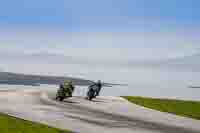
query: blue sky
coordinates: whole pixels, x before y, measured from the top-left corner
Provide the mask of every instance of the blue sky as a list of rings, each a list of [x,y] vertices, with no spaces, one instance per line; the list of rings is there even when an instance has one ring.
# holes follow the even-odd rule
[[[153,94],[161,93],[167,87],[170,85],[172,95],[180,96],[180,92],[184,95],[194,95],[194,91],[187,89],[184,93],[182,84],[191,85],[187,83],[199,83],[199,73],[200,64],[198,63],[200,56],[200,0],[0,0],[0,70],[14,72],[32,74],[59,75],[64,75],[77,77],[81,77],[94,80],[101,79],[107,82],[118,81],[115,83],[136,83],[135,87],[131,87],[134,91],[134,95],[136,94],[134,89],[138,88],[142,92],[150,93],[145,89],[141,89],[137,84],[141,83],[144,88],[151,88]],[[176,95],[174,88],[181,88]],[[159,88],[160,85],[160,90],[153,90],[153,88]],[[181,87],[173,86],[177,84],[181,85]],[[177,71],[174,75],[172,70]],[[166,96],[165,90],[162,94]],[[184,70],[186,73],[179,73]],[[188,72],[197,71],[194,73],[188,73]],[[150,87],[149,84],[154,85]]]
[[[108,32],[117,31],[133,31],[137,30],[154,31],[160,31],[173,30],[179,28],[199,28],[200,20],[200,2],[197,0],[181,0],[170,0],[166,1],[160,0],[153,0],[149,1],[145,0],[86,0],[41,0],[19,0],[15,1],[11,0],[0,0],[0,27],[8,28],[10,27],[31,28],[35,28],[39,29],[47,27],[48,28],[57,28],[64,29],[67,31],[95,31],[93,32],[104,31]]]
[[[79,49],[80,56],[86,55],[91,56],[82,48],[93,48],[94,51],[101,51],[92,53],[99,53],[98,56],[102,56],[100,52],[104,52],[106,48],[110,48],[114,48],[117,57],[127,55],[127,58],[133,58],[137,57],[140,59],[148,58],[171,57],[176,57],[195,54],[199,52],[200,35],[199,31],[200,23],[200,2],[197,0],[169,0],[165,1],[161,0],[153,0],[149,1],[145,0],[41,0],[19,0],[15,1],[7,0],[0,0],[0,51],[4,51],[12,53],[13,51],[22,52],[31,52],[36,51],[41,52],[50,52],[69,55],[67,53],[74,54]],[[108,49],[105,57],[109,55],[110,49]],[[120,52],[124,54],[119,54],[119,48],[121,48]],[[72,50],[68,48],[75,48]]]

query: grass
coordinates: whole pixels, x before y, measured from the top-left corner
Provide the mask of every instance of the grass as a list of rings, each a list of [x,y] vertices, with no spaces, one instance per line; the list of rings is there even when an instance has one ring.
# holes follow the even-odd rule
[[[163,99],[149,98],[145,97],[127,96],[122,97],[126,99],[129,101],[138,105],[140,105],[149,108],[164,112],[166,112],[182,116],[187,117],[188,117],[200,120],[200,102],[196,101],[190,101],[167,99]]]
[[[72,132],[62,130],[55,128],[49,127],[45,125],[37,123],[24,120],[13,117],[3,114],[0,113],[0,133],[70,133]]]

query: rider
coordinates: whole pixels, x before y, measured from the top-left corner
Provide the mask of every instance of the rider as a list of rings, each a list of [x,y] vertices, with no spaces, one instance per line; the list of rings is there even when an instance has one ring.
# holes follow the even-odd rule
[[[64,99],[65,95],[64,90],[64,86],[65,85],[61,84],[60,83],[59,88],[56,95],[56,100],[59,98],[63,97]]]
[[[72,82],[73,81],[65,81],[64,84],[64,92],[68,94],[69,97],[72,97],[72,94],[74,90],[74,86]]]
[[[96,91],[96,95],[94,96],[99,96],[100,90],[101,92],[102,84],[100,80],[98,80],[96,84],[97,88]]]
[[[60,97],[64,97],[62,98],[68,97],[72,97],[72,94],[74,90],[74,86],[72,82],[73,81],[65,81],[64,84],[60,84],[59,90],[58,90],[57,94],[57,98]]]
[[[101,92],[102,84],[100,80],[98,80],[98,81],[94,83],[89,86],[89,91],[94,90],[95,92],[95,97],[98,96],[99,96],[100,90]]]

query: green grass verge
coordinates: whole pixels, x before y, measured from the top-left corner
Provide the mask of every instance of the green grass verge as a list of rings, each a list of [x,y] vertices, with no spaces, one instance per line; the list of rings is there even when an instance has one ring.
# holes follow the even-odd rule
[[[164,112],[172,113],[178,115],[192,118],[200,120],[200,102],[194,101],[190,101],[167,99],[163,99],[149,98],[143,97],[127,96],[122,97],[126,99],[129,101],[138,105],[140,105],[149,108]]]
[[[70,133],[72,132],[62,130],[55,128],[49,127],[45,125],[37,123],[24,120],[13,117],[0,113],[0,133]]]

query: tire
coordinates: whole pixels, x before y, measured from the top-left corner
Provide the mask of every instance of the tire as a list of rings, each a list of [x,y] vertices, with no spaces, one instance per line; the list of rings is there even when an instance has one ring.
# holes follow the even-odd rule
[[[87,96],[89,101],[90,100],[91,101],[94,97],[95,99],[95,92],[93,91],[88,91]]]
[[[62,98],[59,98],[60,103],[62,100]]]
[[[89,97],[89,100],[92,101],[93,97]]]
[[[63,97],[56,97],[56,100],[61,101],[65,100],[64,99]]]

